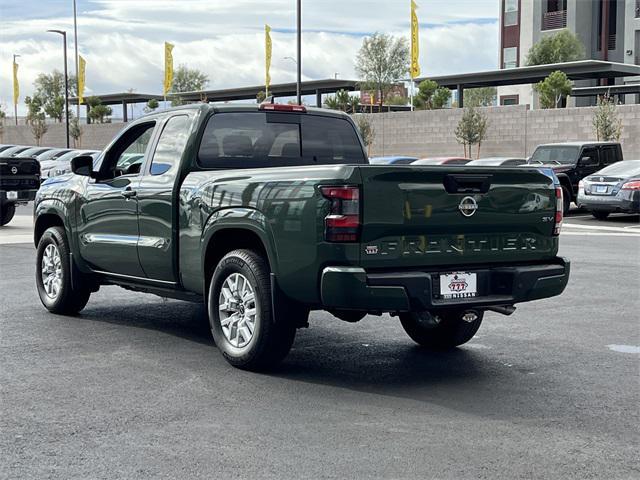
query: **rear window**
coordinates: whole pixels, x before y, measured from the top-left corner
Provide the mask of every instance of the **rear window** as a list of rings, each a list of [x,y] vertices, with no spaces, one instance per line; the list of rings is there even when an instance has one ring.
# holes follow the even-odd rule
[[[198,156],[198,163],[205,168],[219,168],[232,169],[323,164],[361,164],[366,162],[360,142],[351,123],[343,119],[302,114],[259,112],[249,112],[235,113],[217,113],[209,118],[202,140]]]
[[[614,175],[633,176],[640,175],[640,160],[628,160],[624,161],[621,161],[611,165],[597,172],[597,174],[604,175]]]

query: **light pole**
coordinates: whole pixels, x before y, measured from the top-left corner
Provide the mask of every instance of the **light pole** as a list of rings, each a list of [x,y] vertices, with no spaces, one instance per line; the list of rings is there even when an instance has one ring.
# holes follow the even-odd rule
[[[14,108],[15,124],[18,125],[17,106],[17,101],[14,101]],[[20,57],[20,55],[18,54],[13,54],[13,68],[15,68],[16,58]],[[15,82],[15,77],[14,80]],[[15,84],[14,87],[15,89]]]
[[[301,94],[301,0],[297,0],[297,63],[297,80],[296,85],[297,97],[297,101],[298,105],[302,105]]]
[[[57,33],[63,36],[64,77],[64,81],[65,85],[64,89],[65,107],[65,116],[66,138],[66,146],[68,149],[70,145],[69,128],[69,120],[68,97],[68,80],[67,57],[67,46],[66,31],[50,29],[46,32]]]

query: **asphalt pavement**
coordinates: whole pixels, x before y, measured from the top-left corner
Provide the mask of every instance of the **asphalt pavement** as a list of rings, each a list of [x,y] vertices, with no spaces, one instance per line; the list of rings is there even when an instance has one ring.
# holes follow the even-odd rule
[[[640,476],[640,295],[640,218],[617,215],[602,223],[578,211],[565,220],[560,253],[572,259],[572,275],[566,292],[559,297],[520,305],[512,317],[489,313],[475,339],[449,353],[428,353],[415,346],[394,318],[369,316],[357,324],[346,324],[325,313],[312,313],[309,329],[300,330],[289,356],[279,370],[268,374],[247,373],[230,367],[215,348],[201,306],[103,286],[79,317],[49,315],[38,300],[34,284],[34,247],[30,242],[30,212],[23,208],[10,226],[0,229],[0,478],[31,479],[175,479],[421,478],[456,479],[575,478],[634,479]]]

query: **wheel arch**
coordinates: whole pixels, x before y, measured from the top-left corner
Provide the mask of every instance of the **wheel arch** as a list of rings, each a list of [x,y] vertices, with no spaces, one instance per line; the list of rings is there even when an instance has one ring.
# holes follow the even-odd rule
[[[561,186],[567,188],[569,191],[572,197],[572,199],[575,195],[574,189],[568,176],[564,174],[558,174],[557,177],[559,181]]]
[[[264,256],[272,273],[277,274],[277,254],[274,247],[273,238],[264,217],[260,212],[250,209],[234,209],[233,211],[225,210],[224,214],[213,215],[206,224],[202,239],[202,262],[203,284],[203,294],[207,295],[211,273],[221,258],[230,251],[241,248],[245,248],[256,251]]]

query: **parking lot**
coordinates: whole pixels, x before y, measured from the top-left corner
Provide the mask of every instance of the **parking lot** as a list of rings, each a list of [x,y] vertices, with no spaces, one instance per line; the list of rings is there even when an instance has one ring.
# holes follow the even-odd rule
[[[0,350],[2,395],[0,478],[382,478],[637,478],[640,410],[639,355],[640,217],[615,215],[601,222],[578,210],[564,220],[560,254],[572,259],[571,283],[560,297],[523,304],[511,318],[489,312],[476,338],[451,353],[422,352],[407,336],[395,318],[370,316],[355,324],[346,324],[325,313],[312,313],[309,329],[299,331],[291,354],[277,371],[267,374],[244,373],[229,366],[215,349],[202,307],[104,286],[78,318],[51,315],[40,305],[35,288],[30,209],[21,206],[13,222],[0,230],[1,274]]]

